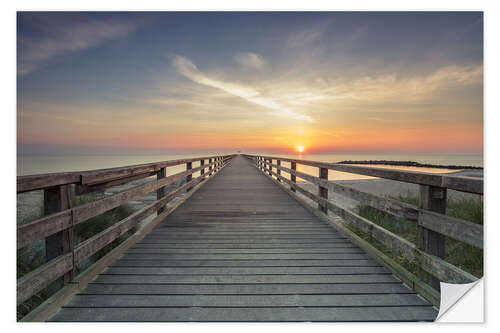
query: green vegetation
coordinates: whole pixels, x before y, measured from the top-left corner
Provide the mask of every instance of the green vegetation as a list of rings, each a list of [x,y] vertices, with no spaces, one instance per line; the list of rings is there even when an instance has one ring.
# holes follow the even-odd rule
[[[131,214],[135,211],[129,205],[122,205],[78,225],[74,229],[74,244],[81,242],[108,228]],[[36,250],[32,247],[28,246],[17,251],[17,279],[42,265],[45,263],[45,255],[42,250]],[[44,291],[42,291],[21,304],[17,308],[17,319],[18,321],[44,301],[47,297]],[[131,230],[130,232],[120,237],[90,257],[92,263],[98,260],[121,243],[135,231]],[[93,193],[88,195],[76,196],[73,197],[73,206],[81,205],[98,199]],[[26,222],[38,219],[43,215],[43,207],[38,216],[31,216],[25,220]],[[77,267],[75,274],[79,273],[78,268],[82,269],[82,267]]]
[[[117,222],[131,215],[134,211],[129,205],[122,205],[106,212],[74,227],[75,243],[83,241],[108,228]],[[130,232],[118,238],[90,257],[93,263],[101,258],[135,232],[135,230],[131,230]],[[89,195],[75,196],[73,199],[73,206],[77,206],[94,201],[97,199],[94,194],[87,194]]]
[[[445,260],[462,269],[478,277],[482,277],[483,273],[483,250],[460,242],[446,236],[446,253]],[[358,207],[358,211],[359,215],[404,238],[413,243],[417,244],[417,226],[415,223],[401,219],[380,211],[370,206],[363,205]],[[446,214],[455,217],[479,224],[483,225],[483,203],[482,199],[462,198],[464,199],[448,199]],[[415,274],[417,271],[416,263],[406,260],[383,245],[361,231],[349,226],[354,232],[377,247],[380,250],[395,260],[409,271]],[[407,196],[401,196],[394,199],[414,205],[418,205],[418,198],[409,195]]]

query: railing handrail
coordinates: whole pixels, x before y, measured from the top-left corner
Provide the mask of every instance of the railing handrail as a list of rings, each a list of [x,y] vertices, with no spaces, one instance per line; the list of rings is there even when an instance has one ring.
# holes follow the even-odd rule
[[[284,161],[321,168],[325,168],[331,170],[370,176],[423,185],[435,186],[454,190],[462,192],[466,192],[476,194],[483,194],[483,179],[479,178],[463,176],[452,176],[444,174],[437,174],[428,172],[400,170],[376,167],[368,167],[344,164],[298,159],[294,159],[276,156],[256,155],[243,155],[245,156]]]
[[[299,193],[318,204],[318,209],[313,211],[324,217],[331,211],[371,237],[408,259],[412,259],[417,261],[421,276],[427,279],[424,289],[429,291],[427,283],[439,290],[439,280],[451,283],[467,283],[477,280],[475,276],[445,261],[444,256],[445,236],[453,238],[459,241],[483,249],[483,226],[471,222],[445,215],[446,199],[446,189],[450,188],[482,195],[483,179],[471,181],[468,177],[445,177],[429,173],[415,172],[387,169],[373,168],[350,166],[346,168],[338,164],[286,158],[275,156],[243,155],[255,163],[256,167],[265,175],[288,190],[294,196]],[[339,171],[372,175],[384,178],[420,184],[420,204],[416,206],[355,189],[351,187],[328,181],[328,169]],[[351,198],[394,216],[416,223],[418,227],[418,245],[413,243],[382,227],[364,218],[354,211],[328,199],[329,190]],[[318,177],[297,170],[297,163],[319,168]],[[311,192],[297,184],[297,177],[318,186],[318,194]],[[405,279],[413,275],[400,266],[395,272]],[[357,236],[343,226],[334,223],[355,241]],[[422,282],[413,276],[407,281],[422,286]],[[425,292],[433,301],[440,300],[434,296],[435,291]],[[385,256],[379,251],[370,249],[376,257]],[[282,166],[281,161],[290,162],[290,168]],[[282,176],[281,172],[289,173],[289,179]],[[363,243],[362,248],[370,247]],[[462,181],[470,182],[465,186]],[[394,267],[393,262],[388,265]]]
[[[45,217],[17,226],[17,248],[19,249],[41,239],[50,240],[50,249],[56,249],[55,253],[47,254],[47,262],[17,280],[17,304],[21,303],[47,286],[62,275],[67,283],[73,280],[76,265],[134,227],[146,217],[156,212],[160,214],[165,211],[166,204],[175,197],[191,189],[220,171],[235,155],[233,154],[175,160],[125,167],[95,170],[84,172],[48,174],[57,176],[55,182],[53,176],[45,180],[41,174],[38,182],[32,183],[33,176],[18,177],[18,187],[21,177],[22,192],[44,189],[44,208]],[[105,230],[74,246],[72,241],[73,237],[73,227],[94,217],[104,213],[129,201],[155,191],[158,199],[113,225]],[[156,174],[156,179],[76,207],[72,207],[72,191],[69,185],[84,186],[90,184],[89,191],[114,186],[140,178],[145,178]],[[186,164],[186,170],[172,175],[166,176],[166,167]],[[169,193],[165,193],[165,186],[183,179],[187,180],[184,184],[177,187]],[[193,169],[192,162],[200,161],[200,166]],[[193,178],[193,173],[201,172],[198,177]],[[123,170],[133,171],[124,174]],[[124,180],[117,184],[116,180]],[[80,176],[77,181],[75,175]],[[22,182],[27,179],[28,184]]]
[[[78,171],[62,172],[39,174],[25,175],[17,177],[17,193],[30,192],[28,191],[41,190],[56,186],[70,184],[91,184],[96,183],[95,179],[99,180],[96,182],[102,182],[130,177],[134,175],[157,171],[165,167],[169,167],[184,164],[190,162],[194,162],[216,158],[232,156],[235,154],[219,155],[197,157],[184,159],[168,160],[163,161],[108,168]]]

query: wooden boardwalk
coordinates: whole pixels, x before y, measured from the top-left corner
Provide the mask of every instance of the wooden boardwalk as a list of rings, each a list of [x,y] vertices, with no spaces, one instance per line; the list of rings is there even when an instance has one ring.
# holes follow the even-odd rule
[[[194,194],[141,241],[132,247],[54,315],[51,321],[326,321],[433,321],[438,313],[433,306],[405,286],[386,269],[327,225],[320,221],[241,156],[237,156],[230,164]]]

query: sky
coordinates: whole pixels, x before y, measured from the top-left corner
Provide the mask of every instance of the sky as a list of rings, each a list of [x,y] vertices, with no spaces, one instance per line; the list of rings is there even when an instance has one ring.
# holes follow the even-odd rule
[[[307,153],[383,152],[483,153],[483,16],[481,12],[123,12],[71,12],[17,12],[17,153],[87,153],[233,151],[291,153],[302,145]]]

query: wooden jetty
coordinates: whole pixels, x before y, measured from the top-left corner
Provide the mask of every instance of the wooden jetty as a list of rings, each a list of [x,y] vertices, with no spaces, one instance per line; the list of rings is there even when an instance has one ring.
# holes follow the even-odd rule
[[[19,305],[59,279],[64,286],[22,320],[27,321],[210,321],[433,321],[440,303],[438,280],[453,283],[472,282],[475,277],[443,260],[445,235],[482,249],[482,226],[443,215],[443,203],[446,199],[446,188],[482,194],[482,179],[469,178],[250,155],[227,155],[164,162],[128,167],[81,172],[18,177],[18,193],[43,189],[47,216],[18,227],[18,249],[45,238],[48,263],[18,279],[17,293]],[[350,172],[421,184],[421,203],[418,207],[366,193],[327,181],[329,170]],[[421,241],[415,245],[327,199],[329,190],[337,192],[418,224]],[[157,191],[158,200],[100,233],[76,245],[72,241],[72,228],[77,224],[152,191]],[[157,175],[155,180],[81,206],[71,207],[72,193],[86,193]],[[386,255],[346,227],[345,222],[349,222],[389,248],[418,263],[422,271],[417,278]],[[75,276],[76,265],[133,228],[138,228],[133,235],[83,272]],[[318,167],[318,177],[297,171],[297,163]],[[318,194],[309,192],[296,184],[298,178],[318,185]],[[186,171],[167,177],[166,167],[186,164]],[[165,186],[184,179],[184,183],[168,194]],[[159,215],[151,221],[140,225],[144,218],[155,213]],[[303,198],[317,202],[318,207],[311,207]]]

